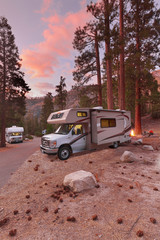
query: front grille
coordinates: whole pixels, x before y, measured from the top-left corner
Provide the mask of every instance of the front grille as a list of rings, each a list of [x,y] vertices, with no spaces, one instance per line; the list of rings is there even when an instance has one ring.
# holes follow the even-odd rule
[[[49,142],[46,138],[42,138],[42,146],[45,147],[49,147]]]

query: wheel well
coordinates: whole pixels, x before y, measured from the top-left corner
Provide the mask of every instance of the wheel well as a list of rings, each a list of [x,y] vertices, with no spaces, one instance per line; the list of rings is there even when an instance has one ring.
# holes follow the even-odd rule
[[[68,147],[70,150],[72,154],[72,149],[70,145],[68,144],[64,144],[60,146],[59,149],[63,147]]]

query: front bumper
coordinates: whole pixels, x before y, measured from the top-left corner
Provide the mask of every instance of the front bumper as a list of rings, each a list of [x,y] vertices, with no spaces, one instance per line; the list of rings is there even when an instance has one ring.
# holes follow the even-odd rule
[[[51,148],[44,147],[41,145],[40,144],[40,148],[42,152],[43,153],[52,154],[56,154],[58,152],[58,148],[51,149]]]

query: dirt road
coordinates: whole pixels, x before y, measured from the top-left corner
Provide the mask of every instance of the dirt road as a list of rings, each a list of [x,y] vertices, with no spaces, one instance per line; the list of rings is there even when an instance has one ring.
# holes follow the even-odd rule
[[[37,150],[39,149],[40,142],[40,138],[34,138],[33,140],[27,141],[22,142],[24,143],[12,144],[7,144],[7,147],[5,148],[0,149],[0,187],[2,187],[7,182],[11,175],[13,173],[18,169],[27,158]]]

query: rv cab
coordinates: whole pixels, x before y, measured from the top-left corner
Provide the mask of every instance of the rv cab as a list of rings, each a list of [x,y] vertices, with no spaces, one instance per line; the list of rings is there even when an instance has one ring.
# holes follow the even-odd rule
[[[52,153],[58,153],[58,157],[62,160],[63,160],[67,159],[70,155],[72,153],[80,152],[86,149],[86,140],[85,131],[82,124],[63,124],[58,127],[58,129],[54,132],[56,133],[45,135],[43,136],[41,142],[41,146],[40,146],[43,153],[51,154]]]

